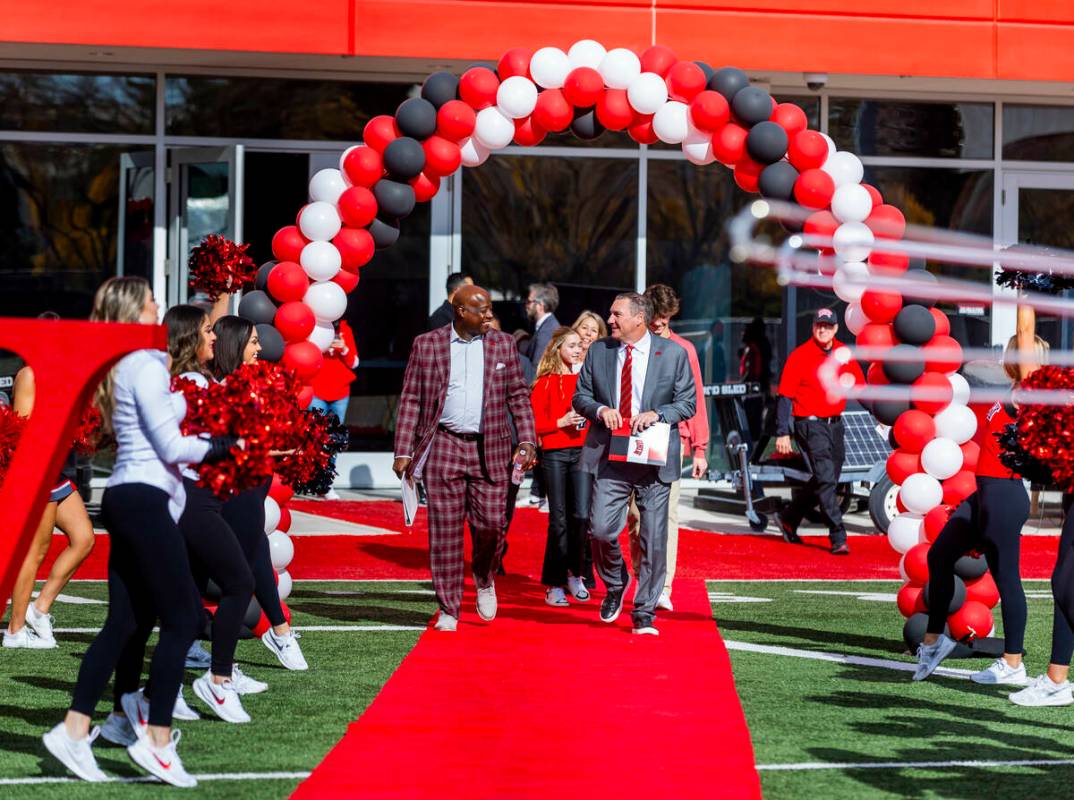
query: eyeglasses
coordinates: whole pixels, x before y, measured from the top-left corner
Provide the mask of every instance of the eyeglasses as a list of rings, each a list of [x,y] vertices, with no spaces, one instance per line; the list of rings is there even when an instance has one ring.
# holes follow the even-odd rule
[[[539,301],[531,299],[527,299],[523,304],[524,306],[528,306],[536,304]]]

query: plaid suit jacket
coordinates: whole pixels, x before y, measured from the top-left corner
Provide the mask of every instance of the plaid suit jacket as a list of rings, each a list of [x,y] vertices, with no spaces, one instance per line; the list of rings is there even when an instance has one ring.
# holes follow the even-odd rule
[[[484,456],[490,479],[497,482],[509,478],[513,450],[509,416],[513,418],[520,442],[536,443],[536,438],[528,387],[524,378],[514,337],[491,328],[484,338],[484,382],[482,424]],[[414,341],[404,378],[397,415],[394,445],[394,455],[413,457],[412,470],[430,445],[441,417],[448,386],[450,369],[450,324],[416,337]]]

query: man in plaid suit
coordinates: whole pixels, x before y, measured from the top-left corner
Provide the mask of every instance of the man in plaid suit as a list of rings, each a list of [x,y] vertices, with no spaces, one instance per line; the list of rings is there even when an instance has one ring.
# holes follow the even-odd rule
[[[415,339],[404,378],[396,422],[394,471],[402,478],[406,473],[423,480],[427,491],[431,571],[440,611],[436,629],[454,631],[459,617],[464,577],[463,522],[469,521],[473,546],[473,567],[479,617],[490,622],[497,610],[494,577],[504,532],[507,488],[514,461],[525,471],[535,460],[535,432],[528,390],[513,337],[492,328],[493,312],[488,292],[477,286],[464,286],[453,298],[454,321]],[[513,419],[520,443],[512,455],[508,413]]]

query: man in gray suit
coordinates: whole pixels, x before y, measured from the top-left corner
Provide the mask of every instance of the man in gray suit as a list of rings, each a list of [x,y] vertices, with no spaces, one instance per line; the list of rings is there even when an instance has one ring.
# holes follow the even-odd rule
[[[648,298],[633,292],[618,295],[611,307],[609,326],[612,336],[595,342],[589,349],[578,380],[573,402],[574,409],[591,421],[582,453],[582,469],[597,476],[590,520],[595,564],[608,592],[600,610],[601,621],[612,622],[619,616],[630,580],[619,544],[631,496],[635,495],[640,515],[641,561],[632,617],[634,633],[656,635],[655,612],[666,574],[667,525],[670,484],[680,477],[681,454],[678,424],[695,414],[696,390],[685,349],[672,341],[651,336],[648,328],[653,312]],[[611,432],[627,423],[635,434],[660,421],[671,425],[667,462],[664,466],[608,461]]]
[[[525,310],[528,317],[534,324],[534,334],[522,343],[520,351],[524,371],[528,380],[532,383],[535,377],[536,368],[554,332],[561,325],[555,315],[559,300],[558,291],[552,283],[535,283],[529,285]]]

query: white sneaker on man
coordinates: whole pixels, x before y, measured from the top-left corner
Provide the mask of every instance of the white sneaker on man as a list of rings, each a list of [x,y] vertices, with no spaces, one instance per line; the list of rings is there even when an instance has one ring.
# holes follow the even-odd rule
[[[240,695],[255,694],[265,692],[270,686],[265,682],[257,680],[243,673],[237,665],[233,665],[233,669],[231,680]]]
[[[556,607],[568,607],[569,603],[562,587],[551,587],[546,590],[545,604]]]
[[[1003,657],[999,657],[987,668],[971,675],[970,679],[977,684],[997,685],[999,684],[1025,686],[1028,681],[1024,663],[1012,668]]]
[[[117,712],[112,712],[100,728],[100,736],[107,741],[120,746],[127,747],[137,741],[137,736],[125,714]]]
[[[329,488],[329,490],[324,494],[319,497],[324,500],[333,501],[342,500],[341,496],[333,488]]]
[[[662,591],[657,601],[656,606],[658,609],[662,609],[670,612],[674,610],[670,595],[667,591]]]
[[[580,602],[585,602],[589,600],[591,595],[582,578],[573,576],[568,576],[568,591],[574,599]]]
[[[100,728],[93,728],[87,736],[81,739],[73,739],[68,735],[65,725],[61,722],[42,736],[46,749],[77,777],[90,782],[104,782],[110,779],[98,766],[92,751],[92,744],[100,732]]]
[[[477,600],[476,605],[478,614],[481,619],[488,622],[494,620],[497,614],[498,606],[496,591],[494,582],[490,582],[489,586],[483,588],[477,587]]]
[[[455,632],[457,628],[458,621],[457,618],[442,611],[440,611],[438,618],[433,628],[438,631]]]
[[[52,649],[57,647],[56,639],[41,639],[27,623],[15,634],[4,629],[2,647],[6,648],[19,649]]]
[[[139,689],[135,692],[127,693],[121,696],[120,704],[137,738],[141,739],[145,737],[148,725],[149,709],[149,704],[144,697],[143,690]]]
[[[915,682],[926,679],[954,649],[957,642],[944,634],[940,634],[936,641],[932,645],[920,644],[917,651],[918,665],[912,677]]]
[[[1029,683],[1027,687],[1009,695],[1010,701],[1016,705],[1029,707],[1062,706],[1074,704],[1074,697],[1069,681],[1065,681],[1061,684],[1057,684],[1050,679],[1047,674],[1042,674]]]
[[[202,719],[200,714],[188,705],[183,695],[183,688],[181,684],[173,710],[173,718],[184,721],[194,721]]]
[[[55,647],[55,639],[53,629],[53,619],[52,615],[38,611],[34,603],[32,602],[27,606],[26,619],[27,625],[44,641],[52,642]]]
[[[178,729],[173,729],[169,743],[162,747],[157,747],[152,744],[147,736],[142,736],[132,745],[127,748],[129,755],[136,764],[161,780],[174,786],[182,788],[191,788],[197,786],[197,780],[186,771],[177,753],[177,745],[182,735]]]
[[[242,705],[239,693],[230,679],[226,679],[221,683],[215,683],[210,671],[201,677],[195,680],[192,687],[195,694],[218,716],[226,722],[239,724],[251,722],[251,718]]]
[[[654,625],[650,624],[632,628],[632,632],[634,635],[638,635],[659,636],[659,631]]]
[[[269,650],[275,654],[283,666],[292,671],[304,671],[309,668],[298,643],[299,634],[293,631],[283,636],[279,636],[271,628],[261,636],[261,640]]]

